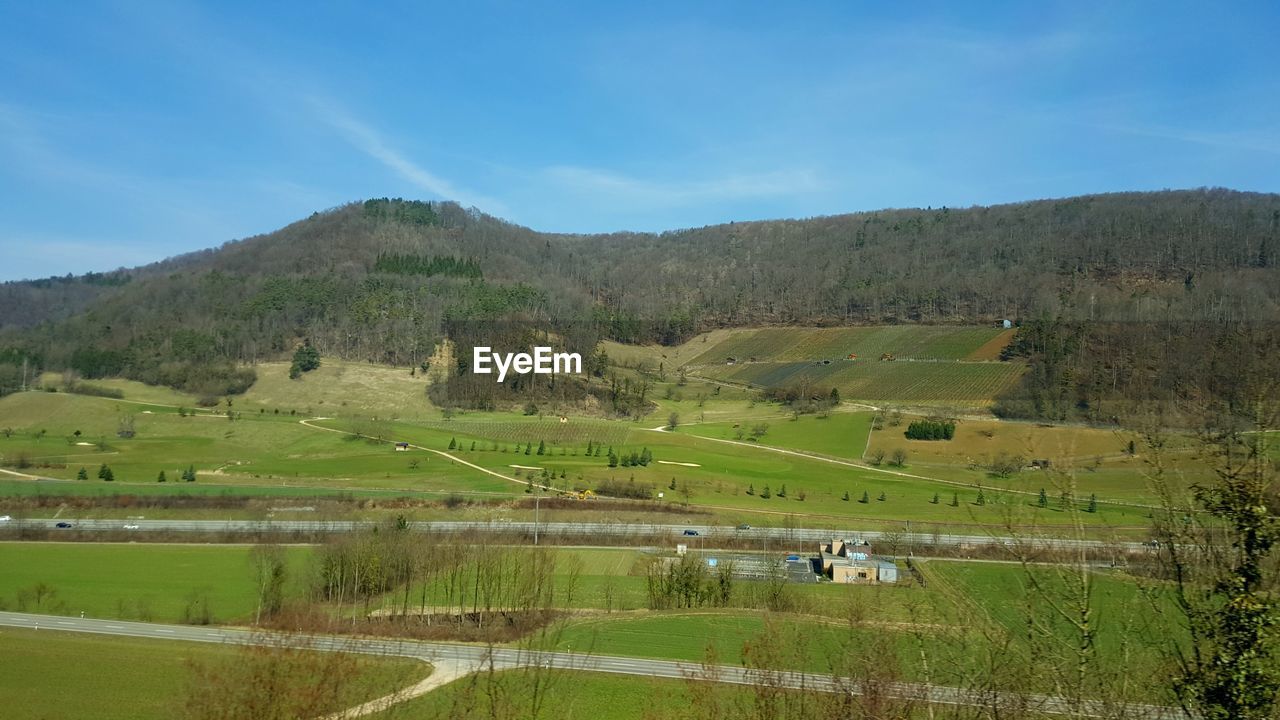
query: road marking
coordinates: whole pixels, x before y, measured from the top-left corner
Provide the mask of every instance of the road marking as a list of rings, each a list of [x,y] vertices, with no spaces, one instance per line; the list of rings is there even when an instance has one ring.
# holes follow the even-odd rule
[[[166,633],[171,634],[175,632],[173,630],[163,629],[156,629],[156,632],[162,633]]]

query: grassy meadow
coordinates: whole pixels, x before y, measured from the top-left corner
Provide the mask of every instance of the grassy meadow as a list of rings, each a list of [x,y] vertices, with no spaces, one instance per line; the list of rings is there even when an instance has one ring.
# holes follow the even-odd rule
[[[250,546],[0,542],[0,607],[15,611],[73,615],[107,619],[141,620],[172,623],[184,621],[184,614],[206,604],[215,622],[235,622],[252,618],[257,601]],[[293,585],[303,583],[311,549],[304,547],[285,547]]]
[[[188,684],[195,682],[197,668],[213,668],[237,663],[242,650],[233,646],[12,628],[0,628],[0,658],[9,658],[10,662],[0,661],[0,700],[6,720],[39,720],[58,717],[91,717],[106,720],[157,720],[184,716]],[[359,657],[356,661],[357,678],[341,692],[338,710],[383,696],[429,673],[427,665],[408,659]]]

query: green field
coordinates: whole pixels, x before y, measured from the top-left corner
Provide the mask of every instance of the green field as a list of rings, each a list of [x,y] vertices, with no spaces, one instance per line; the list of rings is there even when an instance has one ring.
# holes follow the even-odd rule
[[[16,611],[74,615],[108,619],[130,619],[163,622],[182,622],[186,611],[198,609],[199,603],[206,603],[215,622],[251,620],[257,603],[248,545],[179,545],[0,542],[0,607]],[[302,582],[310,548],[287,547],[292,587]],[[46,590],[42,594],[36,589],[43,585]]]
[[[540,717],[553,717],[559,720],[645,720],[679,717],[688,709],[685,681],[585,672],[554,671],[542,676],[545,686],[539,695],[530,690],[534,679],[519,670],[477,674],[458,680],[440,689],[392,708],[383,713],[369,716],[372,720],[479,718],[532,718],[532,697],[538,697],[542,701]]]
[[[105,720],[155,720],[182,716],[193,667],[212,667],[236,662],[241,650],[227,645],[203,644],[0,627],[0,670],[0,703],[5,720],[35,720],[90,717]],[[361,658],[356,662],[361,675],[342,693],[338,710],[387,694],[425,675],[427,668],[421,663],[398,658]]]
[[[949,443],[949,459],[925,457],[940,443],[921,448],[902,469],[859,467],[770,450],[775,447],[856,461],[865,440],[867,414],[836,412],[825,418],[779,416],[776,406],[730,403],[740,414],[739,426],[768,422],[769,431],[756,447],[720,442],[735,437],[734,421],[683,425],[675,432],[660,432],[631,422],[576,418],[563,422],[502,412],[468,413],[449,421],[403,422],[338,419],[310,421],[316,428],[274,413],[248,413],[234,421],[214,416],[181,417],[175,410],[156,407],[146,414],[112,399],[30,391],[0,399],[0,426],[13,429],[0,443],[7,464],[17,472],[71,480],[82,466],[91,479],[65,485],[5,480],[7,492],[54,494],[235,492],[289,496],[343,492],[382,495],[465,492],[524,496],[525,483],[549,484],[562,489],[595,488],[605,481],[636,482],[675,500],[710,509],[725,523],[782,524],[788,516],[809,516],[805,523],[868,522],[874,526],[909,521],[955,526],[1002,522],[998,502],[984,508],[973,504],[979,483],[990,498],[1000,488],[1036,493],[1044,481],[1027,473],[997,481],[975,466],[960,445],[977,449],[989,438]],[[1102,502],[1142,500],[1146,494],[1144,477],[1110,461],[1085,479]],[[1047,448],[1058,441],[1094,452],[1120,441],[1103,430],[1086,437],[1074,430],[1038,429]],[[1096,528],[1147,526],[1145,509],[1111,506],[1085,520]],[[394,452],[390,445],[357,438],[349,433],[374,431],[386,438],[411,442],[489,470],[492,475],[428,451]],[[623,455],[649,448],[654,460],[646,466],[608,468],[607,449]],[[1029,522],[1059,524],[1070,521],[1065,514],[1031,508]],[[999,425],[994,443],[1009,445],[1027,425]],[[124,439],[113,436],[124,412],[132,416],[136,437]],[[117,481],[108,483],[95,478],[100,464],[110,464]],[[197,469],[198,483],[174,482],[189,464]],[[864,491],[877,500],[858,504]],[[171,482],[154,482],[162,469]],[[601,453],[586,455],[588,441]],[[543,455],[535,451],[539,441],[547,442]],[[787,498],[776,495],[786,485]],[[959,506],[947,502],[954,494]]]
[[[767,424],[767,433],[751,442],[761,445],[798,450],[856,460],[863,456],[871,428],[872,412],[834,413],[826,417],[809,415],[792,418],[786,417],[777,419],[733,422],[711,422],[686,425],[680,431],[700,437],[742,441],[751,436],[754,428],[762,423]]]

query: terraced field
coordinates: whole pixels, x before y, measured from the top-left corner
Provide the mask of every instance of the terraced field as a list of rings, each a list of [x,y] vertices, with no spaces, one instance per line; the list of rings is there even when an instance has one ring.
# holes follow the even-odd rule
[[[762,387],[772,387],[802,382],[838,387],[845,400],[969,406],[987,405],[999,393],[1017,381],[1026,368],[1019,363],[918,361],[901,360],[891,361],[861,360],[836,360],[826,364],[820,361],[790,362],[764,362],[704,367],[699,372],[710,378]]]
[[[877,359],[886,352],[900,358],[930,360],[966,360],[1006,332],[999,328],[980,326],[877,326],[872,327],[822,328],[772,328],[732,331],[688,362],[692,366],[725,364],[730,357],[739,362],[782,362],[847,359],[850,354],[855,354],[861,359]]]

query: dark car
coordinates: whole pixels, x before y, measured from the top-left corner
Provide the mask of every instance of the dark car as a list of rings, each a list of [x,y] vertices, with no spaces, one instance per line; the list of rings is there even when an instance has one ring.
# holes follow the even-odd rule
[[[74,526],[68,522],[58,522],[54,527],[62,529],[72,528]]]
[[[686,529],[682,532],[684,536],[699,536],[699,532],[696,530],[690,529]]]

